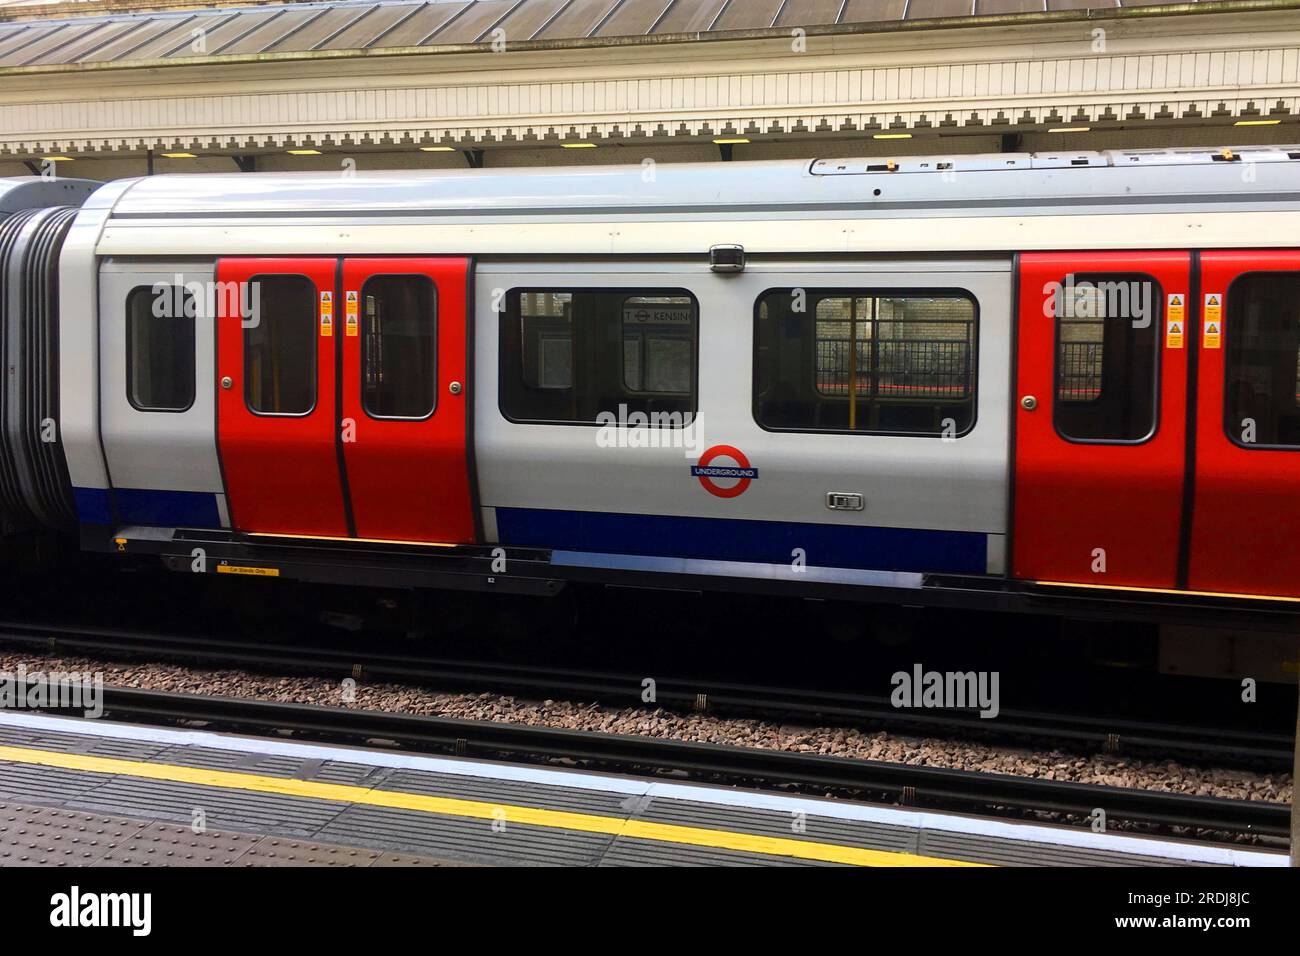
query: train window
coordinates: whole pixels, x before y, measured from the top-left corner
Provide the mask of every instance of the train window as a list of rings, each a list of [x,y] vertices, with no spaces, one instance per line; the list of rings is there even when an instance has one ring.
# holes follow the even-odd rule
[[[306,277],[299,275],[258,275],[249,280],[258,292],[258,311],[244,330],[245,405],[254,413],[272,415],[307,415],[315,407],[317,362],[315,285]]]
[[[521,353],[521,372],[524,386],[531,389],[563,391],[573,389],[573,294],[563,292],[531,292],[512,299],[519,309],[509,323],[519,322],[521,338],[530,345]]]
[[[624,385],[629,392],[680,395],[689,393],[693,377],[694,323],[694,304],[692,298],[677,296],[628,296],[622,303]]]
[[[975,300],[963,291],[828,290],[768,290],[756,303],[754,416],[759,425],[768,429],[959,437],[974,427],[977,313]]]
[[[648,416],[647,424],[682,428],[696,409],[696,356],[698,344],[698,306],[693,296],[682,290],[635,290],[575,289],[567,290],[511,290],[500,327],[500,410],[513,421],[595,423],[606,412],[620,422],[637,413]]]
[[[361,291],[362,401],[367,414],[375,418],[423,419],[432,414],[436,403],[436,289],[430,277],[419,275],[378,275],[367,280]]]
[[[126,306],[127,368],[127,397],[133,407],[142,411],[185,411],[191,407],[195,398],[195,301],[193,295],[176,286],[159,284],[152,286],[138,286],[129,293]]]
[[[1238,278],[1227,292],[1225,400],[1225,429],[1230,439],[1245,447],[1300,447],[1300,273],[1249,273]]]
[[[1054,422],[1058,433],[1069,441],[1119,443],[1147,441],[1155,432],[1157,414],[1157,368],[1163,299],[1159,285],[1148,276],[1125,274],[1071,275],[1056,291],[1050,307],[1056,321],[1056,348]]]

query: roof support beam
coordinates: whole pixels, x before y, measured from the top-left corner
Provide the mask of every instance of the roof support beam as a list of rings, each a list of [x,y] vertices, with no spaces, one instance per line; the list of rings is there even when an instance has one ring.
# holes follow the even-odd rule
[[[256,171],[256,155],[233,155],[231,158],[242,172],[249,173]]]
[[[479,169],[484,168],[484,150],[480,149],[470,149],[462,151],[465,157],[469,167],[473,169]]]

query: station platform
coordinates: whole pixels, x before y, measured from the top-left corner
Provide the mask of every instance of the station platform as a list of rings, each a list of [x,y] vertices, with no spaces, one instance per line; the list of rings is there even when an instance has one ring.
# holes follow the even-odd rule
[[[1137,866],[1286,866],[1285,854],[842,801],[494,762],[60,717],[11,711],[0,713],[0,866],[85,865],[318,866],[591,865]]]

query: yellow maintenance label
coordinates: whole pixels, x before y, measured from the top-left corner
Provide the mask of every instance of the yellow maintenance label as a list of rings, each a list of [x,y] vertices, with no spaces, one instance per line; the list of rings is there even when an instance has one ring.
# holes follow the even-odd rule
[[[1177,293],[1172,293],[1167,296],[1166,319],[1167,330],[1166,339],[1166,346],[1170,349],[1184,349],[1185,331],[1185,295]]]
[[[354,337],[358,334],[359,294],[355,290],[345,292],[345,331],[347,336]]]
[[[324,337],[330,337],[333,333],[333,292],[323,291],[320,294],[320,334]]]
[[[217,572],[222,573],[260,576],[279,577],[280,571],[276,568],[226,565],[217,565]]]
[[[1223,297],[1222,293],[1207,293],[1205,297],[1204,312],[1203,347],[1207,349],[1220,349],[1222,340],[1222,305]]]

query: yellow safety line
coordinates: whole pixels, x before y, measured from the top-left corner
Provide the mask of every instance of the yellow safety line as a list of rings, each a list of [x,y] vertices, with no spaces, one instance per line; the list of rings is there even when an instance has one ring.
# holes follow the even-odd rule
[[[426,795],[241,773],[6,746],[0,746],[0,761],[141,778],[407,810],[457,817],[496,820],[549,828],[605,834],[677,844],[711,847],[760,854],[865,866],[978,866],[982,864],[904,853],[621,818]]]

